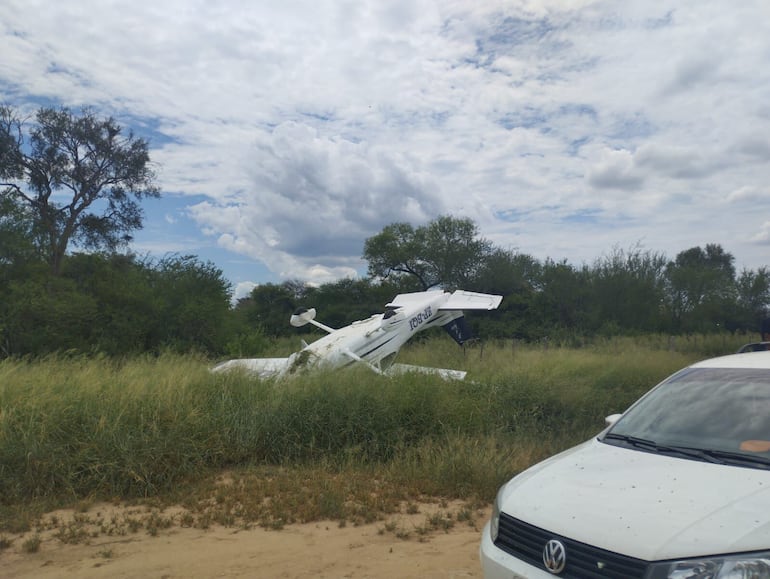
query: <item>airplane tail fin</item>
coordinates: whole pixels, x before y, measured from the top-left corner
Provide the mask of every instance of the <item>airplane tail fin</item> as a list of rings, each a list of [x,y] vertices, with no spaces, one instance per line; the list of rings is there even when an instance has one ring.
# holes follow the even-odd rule
[[[471,330],[465,319],[464,315],[460,315],[449,322],[443,325],[443,327],[458,344],[461,345],[473,337]]]

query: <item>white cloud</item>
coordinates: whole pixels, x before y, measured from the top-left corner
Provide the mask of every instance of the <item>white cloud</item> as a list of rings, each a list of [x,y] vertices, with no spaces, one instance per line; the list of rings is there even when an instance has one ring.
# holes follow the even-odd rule
[[[770,202],[770,184],[763,187],[749,186],[740,187],[728,193],[726,197],[726,201],[731,204],[747,202],[752,204],[759,203],[766,203]]]
[[[770,245],[770,221],[765,221],[760,227],[758,232],[750,240],[762,246]]]
[[[644,180],[644,176],[635,167],[634,157],[629,151],[621,150],[605,150],[594,166],[588,172],[588,181],[591,186],[601,189],[613,189],[636,190],[640,188]]]
[[[236,284],[234,289],[232,302],[237,303],[238,300],[248,297],[252,291],[258,284],[251,282],[241,282]]]
[[[278,276],[320,282],[366,269],[360,259],[364,240],[395,220],[422,223],[445,212],[473,218],[493,242],[544,258],[590,261],[614,246],[630,246],[644,238],[669,255],[702,243],[719,242],[741,262],[755,268],[768,262],[750,231],[763,231],[765,216],[750,205],[767,197],[770,174],[770,68],[770,5],[763,1],[688,0],[671,7],[645,1],[564,0],[332,1],[290,0],[278,3],[121,0],[53,3],[40,0],[9,0],[0,5],[3,57],[0,61],[0,91],[8,102],[31,112],[39,103],[90,104],[150,133],[164,191],[192,196],[187,212],[208,242],[232,253],[261,261]]]

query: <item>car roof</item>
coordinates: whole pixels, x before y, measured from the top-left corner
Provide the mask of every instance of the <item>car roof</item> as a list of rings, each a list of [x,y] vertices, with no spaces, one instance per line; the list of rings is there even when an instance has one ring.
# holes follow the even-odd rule
[[[770,351],[756,351],[750,352],[734,354],[702,360],[690,366],[694,368],[765,368],[770,369]]]

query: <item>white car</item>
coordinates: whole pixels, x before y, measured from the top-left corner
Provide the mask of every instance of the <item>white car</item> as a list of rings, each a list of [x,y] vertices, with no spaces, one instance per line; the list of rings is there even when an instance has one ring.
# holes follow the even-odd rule
[[[491,519],[483,530],[480,555],[485,579],[549,578],[691,579],[770,579],[770,350],[707,359],[677,372],[643,396],[623,414],[607,417],[608,427],[595,438],[537,464],[510,480],[498,492]]]

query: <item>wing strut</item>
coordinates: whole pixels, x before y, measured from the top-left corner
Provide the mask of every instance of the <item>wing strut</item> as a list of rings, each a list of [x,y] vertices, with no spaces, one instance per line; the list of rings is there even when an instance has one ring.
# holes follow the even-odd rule
[[[350,350],[349,349],[345,349],[341,351],[346,355],[354,360],[362,363],[366,365],[376,373],[383,375],[384,373],[382,370],[373,364],[365,360]]]

